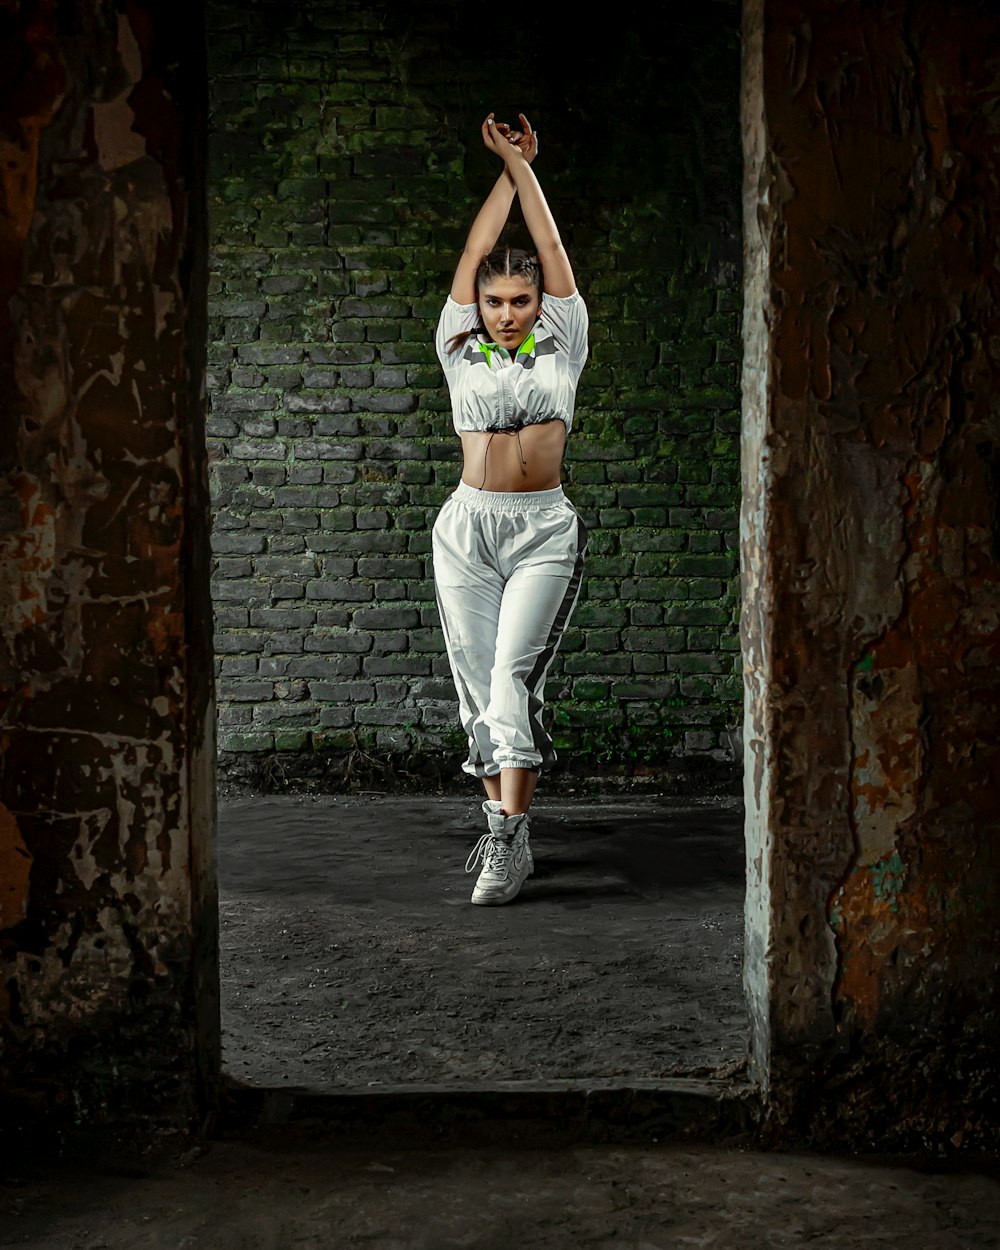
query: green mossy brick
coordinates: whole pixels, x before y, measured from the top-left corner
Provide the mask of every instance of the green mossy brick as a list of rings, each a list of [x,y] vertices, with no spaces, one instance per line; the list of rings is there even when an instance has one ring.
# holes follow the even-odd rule
[[[657,680],[615,682],[611,688],[612,696],[617,699],[628,700],[648,700],[657,702],[675,697],[677,692],[677,682],[672,679],[661,679]]]
[[[683,554],[672,557],[670,563],[670,573],[681,576],[729,578],[736,572],[736,561],[734,557],[726,555],[694,554]]]
[[[416,410],[418,403],[417,397],[413,394],[391,391],[373,392],[375,391],[352,396],[351,403],[353,411],[364,412],[389,413],[409,413]]]
[[[664,721],[664,716],[657,704],[650,704],[643,701],[625,703],[624,708],[629,728],[638,727],[656,727],[659,736],[665,741],[669,741],[673,735],[669,728],[661,728]]]
[[[639,653],[633,653],[631,659],[633,672],[638,676],[646,676],[664,672],[666,667],[666,658],[663,654]]]
[[[627,651],[666,653],[682,652],[685,645],[684,629],[666,627],[642,628],[630,626],[622,631],[622,647]]]
[[[587,629],[585,635],[585,649],[589,651],[595,651],[599,650],[608,653],[617,650],[620,644],[620,632],[616,629]]]
[[[626,654],[605,654],[601,652],[581,651],[564,657],[563,670],[568,675],[591,675],[608,677],[626,675],[631,672],[631,657]]]
[[[716,411],[713,418],[715,429],[720,433],[733,436],[732,440],[734,452],[738,459],[739,453],[739,446],[742,427],[742,414],[738,408],[734,410]]]
[[[623,708],[609,707],[582,707],[569,704],[559,709],[565,719],[564,722],[572,726],[593,729],[601,729],[611,726],[617,726],[624,723],[625,716]]]
[[[595,575],[596,571],[591,565],[590,569],[591,577],[586,581],[585,596],[585,601],[598,600],[617,600],[620,596],[620,583],[616,581],[601,581]]]
[[[304,333],[296,333],[297,327],[291,322],[276,322],[265,322],[257,327],[257,333],[262,342],[285,344],[303,340],[309,337]],[[239,337],[240,342],[251,336],[242,333]]]
[[[635,525],[646,527],[661,527],[665,525],[667,520],[667,511],[662,508],[635,507],[631,509]]]
[[[691,604],[691,602],[676,602],[676,604],[665,604],[664,614],[667,625],[716,625],[723,626],[732,624],[732,615],[728,608],[709,604]]]
[[[572,687],[572,693],[575,700],[584,703],[591,703],[604,701],[608,698],[609,688],[609,683],[584,679],[574,681]]]
[[[632,527],[619,534],[622,552],[637,553],[637,558],[654,552],[673,552],[680,549],[680,543],[686,543],[687,533],[678,527],[664,530]]]
[[[588,629],[601,628],[621,628],[626,622],[626,614],[624,609],[621,605],[608,606],[597,601],[585,601],[577,606],[573,616],[573,623],[575,627]]]
[[[684,379],[684,391],[673,398],[673,402],[677,410],[689,411],[688,429],[709,429],[714,422],[716,414],[720,411],[731,409],[735,399],[734,388],[702,385],[700,375],[694,380]]]
[[[625,600],[655,601],[660,602],[673,597],[675,582],[671,578],[645,576],[637,578],[625,578],[621,583],[621,597]]]
[[[721,683],[725,681],[725,678],[710,676],[691,676],[683,678],[680,682],[680,689],[681,695],[690,700],[707,701],[716,699],[719,695]]]
[[[336,199],[329,202],[327,208],[327,218],[331,226],[384,225],[394,222],[397,212],[396,206],[380,200],[369,200],[356,198],[351,200],[343,199]],[[359,242],[364,236],[363,231],[359,231],[352,236]]]
[[[335,298],[349,295],[352,291],[349,277],[346,272],[336,269],[332,270],[318,274],[316,288],[318,296]]]
[[[618,579],[631,571],[633,562],[630,557],[624,557],[618,554],[608,555],[597,555],[591,546],[588,551],[585,567],[587,578],[584,584],[587,589],[593,585],[593,579],[615,579],[607,583],[613,590],[615,598],[620,588]],[[601,598],[607,597],[603,594],[594,596]]]
[[[738,504],[740,495],[739,486],[735,483],[714,483],[706,486],[688,485],[685,490],[686,503],[698,507],[723,507],[734,504]]]
[[[420,530],[427,529],[432,521],[426,509],[402,509],[396,514],[395,523],[401,530]]]
[[[628,462],[611,462],[605,465],[608,482],[615,484],[633,485],[643,480],[643,471],[639,464]],[[616,491],[620,503],[620,491]]]
[[[658,604],[648,603],[633,603],[629,608],[629,623],[633,626],[647,627],[661,625],[663,617],[662,610]]]
[[[268,732],[255,732],[223,731],[218,735],[218,749],[222,751],[230,751],[238,753],[258,753],[272,751],[274,747],[274,735]]]
[[[309,360],[318,366],[327,365],[355,365],[373,363],[376,357],[376,352],[374,348],[360,340],[345,340],[338,337],[336,344],[310,346],[308,352]],[[335,375],[331,373],[328,377],[319,372],[314,375],[317,379],[316,385],[322,386],[335,383]],[[309,380],[311,374],[307,373],[305,379],[306,386],[312,385]]]
[[[336,529],[360,511],[385,513],[394,527],[407,509],[427,518],[459,476],[448,398],[433,351],[433,328],[489,166],[484,154],[458,152],[447,134],[413,127],[413,101],[385,58],[396,38],[378,30],[374,11],[320,9],[319,22],[280,31],[251,10],[223,58],[230,78],[213,82],[215,123],[231,129],[213,139],[213,188],[225,177],[236,198],[213,204],[214,268],[233,283],[213,286],[213,297],[268,301],[263,317],[214,317],[212,400],[238,388],[280,395],[281,409],[214,411],[216,452],[228,456],[232,441],[268,441],[274,424],[287,443],[362,441],[361,460],[294,459],[289,467],[309,477],[254,479],[266,491],[242,499],[239,506],[258,531],[219,529],[220,541],[266,541],[273,559],[315,551],[332,565],[320,578],[298,574],[266,573],[273,593],[288,595],[312,581],[358,581],[377,594],[433,612],[429,566],[413,577],[388,569],[359,577],[357,560],[426,559],[429,530]],[[642,183],[642,160],[611,158],[608,181],[633,190],[606,210],[599,194],[582,202],[569,164],[550,197],[591,305],[591,360],[583,376],[565,473],[574,502],[578,489],[603,488],[577,502],[591,527],[588,606],[622,610],[620,578],[659,595],[671,555],[720,556],[736,548],[735,491],[722,507],[681,491],[663,497],[662,488],[683,485],[738,491],[739,394],[735,386],[741,295],[738,285],[717,287],[709,275],[719,269],[699,204],[726,215],[715,182],[730,170],[731,205],[723,248],[732,253],[739,225],[738,140],[731,84],[729,113],[714,104],[699,118],[712,159],[701,160],[680,126],[664,137],[654,179]],[[578,675],[591,695],[635,673],[628,723],[658,733],[658,703],[637,683],[664,681],[665,653],[623,650],[620,628],[578,629],[573,621],[556,666],[572,682],[571,664],[596,665]],[[691,578],[664,598],[630,599],[632,621],[663,615],[673,628],[690,629],[686,644],[733,663],[735,579],[728,578],[720,601],[687,599],[704,578],[690,565]],[[260,379],[261,365],[246,359],[239,377],[228,371],[239,347],[371,344],[376,359],[310,362],[332,368],[322,387],[301,388],[295,378],[301,359],[275,362],[289,369]],[[365,431],[320,425],[343,420],[352,393],[413,395],[411,411],[357,409]],[[406,315],[338,317],[328,304],[390,297],[407,304]],[[350,704],[316,705],[317,734],[347,731],[354,710]],[[285,512],[320,510],[331,526],[297,533],[280,531]],[[398,652],[373,660],[404,661],[418,643],[403,630],[378,631]],[[692,736],[712,731],[711,715],[733,715],[710,693],[700,722],[684,722]],[[458,16],[437,8],[423,17],[442,46]],[[413,71],[429,83],[441,78],[433,55],[416,58]],[[447,662],[428,642],[421,658],[446,682]],[[332,183],[321,198],[278,197],[310,183]],[[232,507],[244,482],[216,477],[216,489]],[[395,696],[429,678],[402,672],[391,676]],[[236,549],[224,571],[236,573],[262,553]],[[632,524],[601,529],[600,512],[630,512]],[[419,445],[424,460],[389,454],[391,443]],[[335,603],[316,601],[327,622],[350,619]],[[288,631],[273,631],[266,645],[304,644]],[[660,361],[658,345],[677,344],[678,364]],[[451,687],[432,704],[453,720]],[[286,462],[264,458],[234,464],[282,470]],[[581,724],[566,741],[582,745],[593,730]],[[386,724],[387,746],[409,730]],[[249,612],[228,599],[219,608],[224,612]],[[510,238],[526,241],[522,223],[515,221]],[[570,701],[590,703],[581,684]],[[679,475],[684,463],[711,468]],[[682,730],[669,750],[685,750]],[[718,650],[703,645],[719,630]],[[725,259],[736,273],[738,251]]]
[[[440,389],[445,384],[441,369],[436,365],[410,365],[405,370],[405,376],[403,382],[399,384],[411,388],[427,388]]]
[[[685,490],[676,492],[680,497],[670,501],[674,503],[689,502],[687,488],[689,484],[709,484],[711,480],[711,464],[705,461],[698,462],[686,461],[678,465],[678,475],[680,482],[684,484]]]
[[[727,340],[735,336],[738,328],[736,315],[732,312],[715,312],[704,319],[702,323],[702,331],[708,338]]]
[[[737,363],[718,362],[709,366],[702,371],[700,381],[704,386],[735,389],[739,379],[739,369]]]
[[[239,345],[255,339],[260,333],[259,323],[248,319],[230,318],[223,321],[222,337],[227,344]]]
[[[682,673],[707,673],[711,674],[724,672],[724,663],[718,655],[707,653],[677,653],[668,655],[667,665],[668,671]]]
[[[345,247],[342,252],[346,269],[350,271],[367,271],[373,273],[381,273],[385,271],[399,271],[403,269],[410,258],[410,254],[397,248],[387,247]]]
[[[617,531],[603,531],[592,529],[588,536],[588,559],[590,556],[611,555],[617,553],[619,546],[619,535]]]
[[[629,460],[634,459],[635,451],[634,446],[627,444],[580,440],[574,450],[575,459],[589,461],[606,461]]]
[[[435,359],[433,345],[430,341],[410,343],[404,342],[395,342],[391,344],[387,344],[379,349],[380,358],[383,364],[390,365],[402,364],[406,365],[417,364],[431,364]]]
[[[718,600],[723,596],[725,588],[722,582],[711,578],[692,578],[686,582],[688,598],[692,600],[704,600],[709,599]]]
[[[630,437],[635,437],[655,433],[657,426],[655,418],[647,415],[632,415],[625,418],[622,424],[623,432]]]
[[[723,546],[724,534],[720,531],[707,530],[702,532],[696,532],[689,535],[689,548],[692,553],[715,553],[721,550]]]
[[[383,322],[369,321],[366,325],[365,335],[367,341],[378,343],[389,343],[398,341],[401,333],[401,328],[398,322]]]

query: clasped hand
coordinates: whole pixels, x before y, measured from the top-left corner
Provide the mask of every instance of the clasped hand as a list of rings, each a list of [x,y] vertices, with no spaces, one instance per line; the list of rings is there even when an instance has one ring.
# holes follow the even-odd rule
[[[492,112],[483,122],[482,133],[485,146],[507,163],[517,159],[519,154],[530,165],[538,151],[537,136],[523,113],[518,114],[522,130],[515,130],[505,123],[496,121]]]

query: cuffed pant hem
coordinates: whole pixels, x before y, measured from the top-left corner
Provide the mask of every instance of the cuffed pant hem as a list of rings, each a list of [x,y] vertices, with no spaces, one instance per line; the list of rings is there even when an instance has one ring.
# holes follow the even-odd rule
[[[538,769],[541,764],[541,755],[533,757],[516,755],[503,755],[495,754],[494,759],[500,769],[509,768]]]
[[[463,773],[479,778],[498,778],[502,768],[523,768],[535,770],[541,773],[542,767],[540,760],[532,760],[525,757],[504,757],[489,764],[465,762],[461,765]]]

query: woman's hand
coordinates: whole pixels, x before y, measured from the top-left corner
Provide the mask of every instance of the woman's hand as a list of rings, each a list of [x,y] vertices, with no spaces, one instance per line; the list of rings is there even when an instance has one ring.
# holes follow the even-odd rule
[[[524,114],[518,114],[524,130],[516,131],[505,123],[495,121],[494,115],[490,114],[484,122],[482,128],[484,145],[502,159],[507,165],[520,158],[530,164],[537,153],[537,139]]]
[[[537,154],[538,148],[537,137],[524,113],[519,113],[522,130],[514,130],[509,127],[504,127],[508,141],[518,147],[527,163],[531,164]]]

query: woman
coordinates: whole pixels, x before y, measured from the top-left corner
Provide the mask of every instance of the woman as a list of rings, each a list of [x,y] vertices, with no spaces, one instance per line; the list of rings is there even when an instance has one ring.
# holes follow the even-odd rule
[[[463,770],[483,780],[488,828],[466,863],[469,873],[483,860],[471,902],[492,905],[511,902],[532,870],[528,813],[541,768],[555,761],[551,741],[541,724],[545,678],[579,593],[586,546],[586,529],[561,490],[561,461],[573,415],[576,387],[587,353],[587,314],[554,220],[531,167],[538,141],[522,113],[522,131],[514,131],[490,115],[482,125],[483,144],[503,162],[503,171],[472,225],[437,331],[436,348],[450,389],[454,425],[462,440],[462,480],[439,514],[432,536],[437,603],[470,750]],[[496,245],[516,193],[538,257]]]

